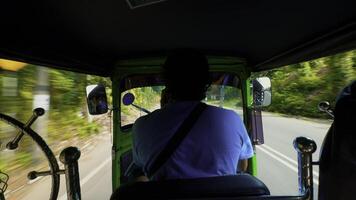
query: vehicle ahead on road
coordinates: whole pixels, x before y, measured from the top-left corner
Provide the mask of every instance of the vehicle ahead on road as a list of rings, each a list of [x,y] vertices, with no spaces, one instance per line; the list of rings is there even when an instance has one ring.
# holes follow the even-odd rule
[[[208,96],[207,103],[228,107],[240,112],[254,145],[263,144],[263,133],[259,107],[270,104],[271,88],[267,78],[251,79],[252,73],[325,56],[356,48],[356,12],[354,2],[350,0],[321,2],[304,0],[293,2],[277,1],[241,2],[237,1],[199,0],[195,1],[153,0],[127,0],[119,1],[23,2],[11,1],[2,5],[1,19],[5,19],[1,25],[7,29],[1,33],[0,57],[61,69],[108,77],[112,80],[113,123],[114,127],[112,153],[112,181],[113,191],[120,187],[119,194],[124,199],[140,195],[149,198],[197,199],[201,198],[220,199],[313,199],[312,155],[316,147],[312,140],[305,138],[297,138],[294,144],[298,152],[300,196],[271,196],[266,186],[256,178],[256,156],[249,160],[248,174],[233,176],[202,179],[139,183],[125,186],[128,180],[124,172],[130,163],[131,135],[132,122],[144,111],[140,106],[150,109],[158,108],[157,94],[162,90],[161,66],[168,51],[179,47],[198,49],[208,56],[214,83]],[[80,154],[76,148],[65,149],[59,158],[66,165],[65,170],[60,170],[55,157],[43,140],[29,128],[35,119],[42,114],[42,109],[37,109],[28,123],[24,124],[2,114],[0,118],[21,129],[18,136],[8,145],[8,149],[15,149],[24,132],[32,137],[45,153],[50,163],[50,170],[45,172],[31,172],[28,177],[33,178],[42,175],[51,175],[52,179],[51,199],[57,199],[60,173],[66,174],[68,199],[80,199],[79,178],[77,160]],[[340,185],[337,191],[331,177],[337,177],[336,168],[331,166],[327,176],[320,176],[320,185],[324,182],[329,187],[319,188],[319,194],[326,194],[331,191],[331,196],[350,197],[352,189],[348,187],[354,177],[349,175],[349,182],[336,182]],[[102,85],[89,88],[88,100],[92,114],[104,113],[108,110]],[[132,105],[139,107],[140,112],[125,105],[121,100],[129,93],[135,94],[137,99]],[[335,160],[325,159],[320,162],[332,165]],[[334,136],[339,127],[335,127],[328,135]],[[335,142],[328,142],[326,146],[333,146]],[[334,138],[330,136],[328,141]]]

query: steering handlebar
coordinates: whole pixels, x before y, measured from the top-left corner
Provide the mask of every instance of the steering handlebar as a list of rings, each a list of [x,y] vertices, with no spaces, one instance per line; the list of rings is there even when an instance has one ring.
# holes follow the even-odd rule
[[[20,141],[24,134],[27,134],[39,147],[43,152],[49,163],[50,171],[45,175],[51,175],[52,179],[51,192],[49,200],[57,200],[60,184],[60,179],[59,174],[63,172],[59,168],[57,161],[53,153],[41,136],[34,131],[30,128],[31,124],[40,116],[44,115],[44,111],[42,108],[38,108],[33,111],[33,114],[26,124],[23,123],[9,116],[0,113],[0,120],[5,122],[19,130],[19,131],[15,138],[7,144],[7,148],[11,150],[16,149],[18,146],[19,141]],[[30,172],[28,176],[30,178],[35,178],[39,175],[42,175],[41,172]]]

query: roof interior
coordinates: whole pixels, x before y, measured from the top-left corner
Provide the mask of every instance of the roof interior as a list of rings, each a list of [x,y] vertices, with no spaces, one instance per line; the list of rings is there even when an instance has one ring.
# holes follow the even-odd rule
[[[292,2],[279,0],[275,1],[260,0],[244,1],[220,0],[167,0],[163,2],[131,10],[126,1],[103,0],[51,1],[46,0],[26,2],[16,0],[2,5],[1,19],[1,27],[5,27],[1,34],[0,56],[48,66],[106,76],[110,75],[117,62],[122,60],[165,55],[167,51],[176,48],[196,48],[209,55],[237,56],[245,58],[252,71],[259,71],[356,48],[356,26],[355,22],[356,8],[352,0],[318,1],[301,0]]]

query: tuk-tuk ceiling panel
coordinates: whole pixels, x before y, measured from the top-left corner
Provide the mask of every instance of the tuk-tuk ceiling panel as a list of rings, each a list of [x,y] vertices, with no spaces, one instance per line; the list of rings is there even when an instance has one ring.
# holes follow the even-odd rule
[[[356,7],[353,0],[313,1],[304,0],[294,1],[271,1],[263,0],[245,1],[223,0],[167,0],[160,3],[134,9],[130,9],[126,1],[120,0],[72,1],[68,0],[60,1],[25,1],[13,0],[2,4],[0,14],[2,31],[1,29],[0,57],[8,58],[70,70],[106,76],[110,75],[113,67],[118,60],[163,55],[168,50],[182,47],[197,48],[211,55],[219,55],[245,57],[253,72],[294,63],[343,51],[356,48]]]

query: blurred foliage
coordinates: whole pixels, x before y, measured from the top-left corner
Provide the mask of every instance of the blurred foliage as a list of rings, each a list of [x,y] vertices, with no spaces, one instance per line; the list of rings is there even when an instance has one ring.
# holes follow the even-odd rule
[[[33,124],[32,128],[42,135],[50,146],[56,148],[64,148],[57,145],[61,141],[68,141],[69,143],[74,140],[83,139],[93,134],[99,133],[101,125],[94,120],[88,115],[86,101],[86,86],[92,84],[103,83],[107,86],[111,86],[110,79],[71,72],[44,68],[48,77],[48,87],[42,88],[38,87],[40,74],[38,70],[40,67],[32,65],[28,65],[16,72],[4,71],[0,72],[0,112],[11,116],[22,122],[26,122],[32,114],[33,106],[34,96],[38,90],[45,90],[50,96],[50,107],[45,116],[38,118],[38,124]],[[9,152],[0,152],[0,170],[9,170],[10,168],[25,167],[31,164],[35,164],[38,159],[38,150],[34,142],[25,136],[18,150],[11,152],[11,157],[2,155]],[[0,141],[3,141],[2,149],[9,140],[13,138],[17,132],[4,123],[0,121]],[[60,149],[53,149],[57,154]],[[16,84],[11,84],[14,79]],[[111,93],[111,89],[109,89],[109,96]]]
[[[157,102],[159,102],[161,93],[161,91],[156,88],[158,87],[141,87],[143,88],[139,88],[131,89],[130,92],[134,94],[135,98],[135,104],[140,105],[140,106],[149,110],[153,109],[157,106]]]
[[[216,106],[220,106],[231,109],[237,109],[237,108],[241,110],[242,104],[241,90],[235,87],[227,86],[222,87],[218,85],[211,85],[207,92],[205,102]],[[126,91],[122,94],[121,99],[128,92],[132,93],[135,97],[134,104],[146,109],[150,111],[153,111],[160,108],[161,91],[164,89],[164,86],[154,86],[152,87],[143,87],[131,89]],[[132,106],[125,106],[121,101],[121,125],[123,126],[134,123],[136,119],[146,114],[136,108]]]
[[[211,85],[208,90],[206,96],[206,100],[211,103],[215,105],[219,105],[223,107],[227,107],[233,109],[242,107],[242,99],[241,90],[235,87],[229,86]]]
[[[270,76],[272,83],[272,105],[265,109],[269,111],[303,116],[323,118],[328,117],[325,113],[320,112],[317,107],[318,103],[322,101],[329,101],[332,106],[334,106],[336,98],[342,89],[356,79],[356,50],[343,53],[310,61],[288,66],[274,70],[257,73],[253,76]]]
[[[131,89],[123,93],[122,94],[121,99],[127,93],[132,93],[135,97],[133,104],[137,105],[150,111],[153,111],[159,108],[160,108],[160,104],[161,92],[163,90],[164,86],[154,86],[152,87],[143,87]],[[122,126],[136,122],[134,121],[141,116],[147,114],[140,111],[132,106],[128,106],[124,105],[121,101],[121,124]]]

